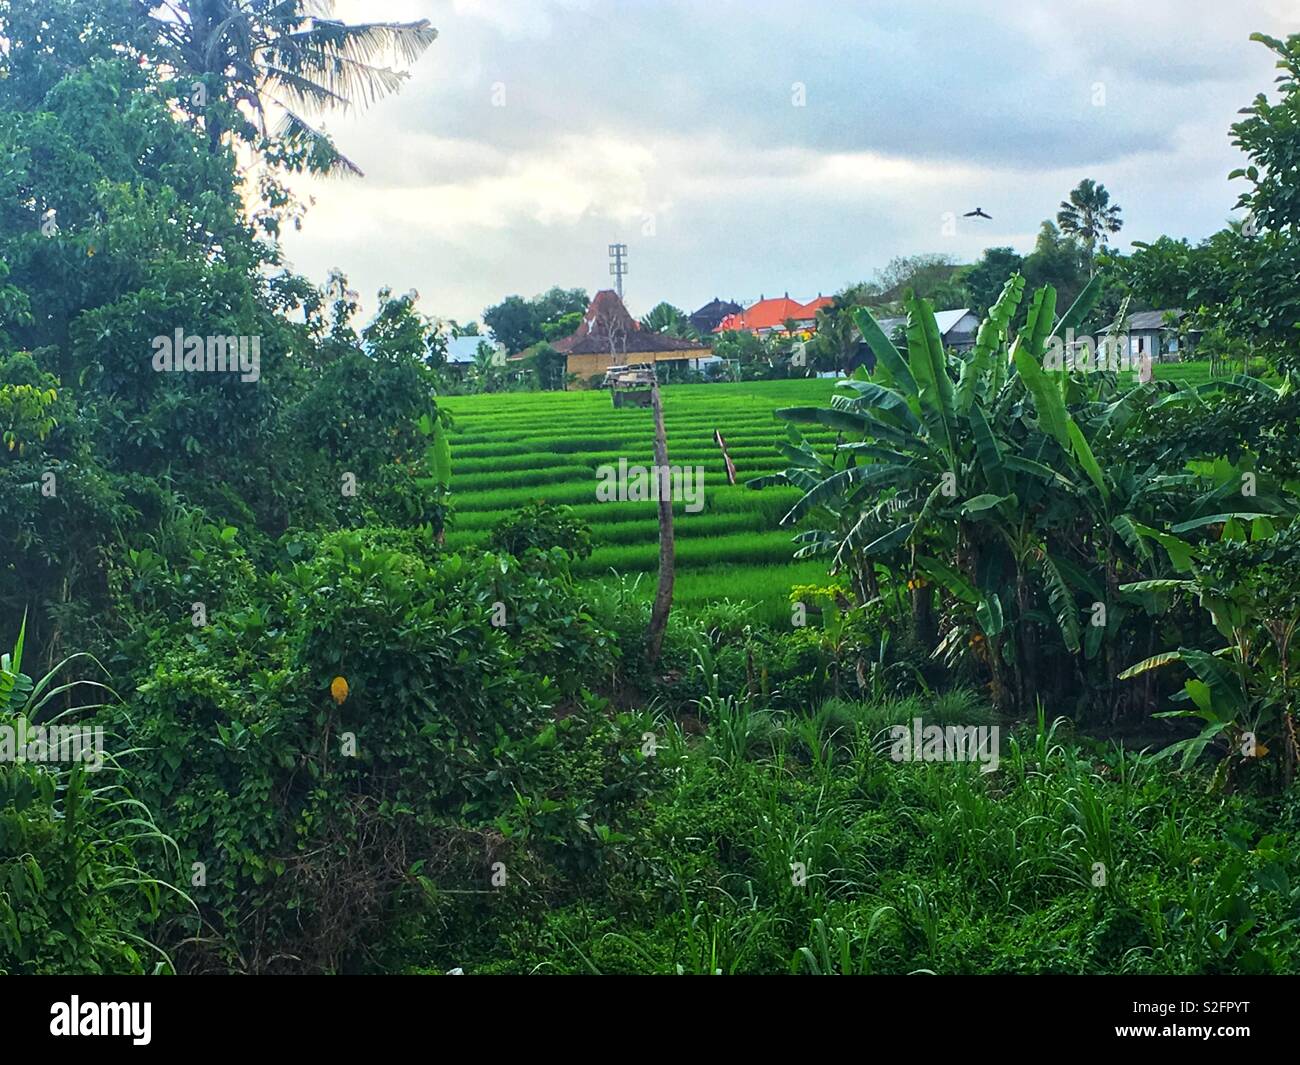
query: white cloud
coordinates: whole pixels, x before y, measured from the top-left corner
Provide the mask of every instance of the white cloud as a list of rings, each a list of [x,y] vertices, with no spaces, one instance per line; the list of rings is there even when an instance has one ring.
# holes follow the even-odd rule
[[[1151,239],[1163,232],[1199,237],[1220,226],[1236,196],[1225,177],[1235,162],[1227,131],[1237,109],[1273,83],[1271,56],[1246,38],[1253,29],[1279,34],[1300,30],[1293,0],[1243,0],[1230,6],[1199,0],[1031,0],[1004,10],[970,0],[924,5],[869,2],[850,9],[829,0],[805,0],[796,13],[785,3],[580,0],[346,0],[336,12],[348,20],[429,18],[441,34],[398,97],[329,123],[340,144],[368,173],[364,182],[304,182],[317,201],[303,232],[285,239],[295,265],[315,278],[340,263],[365,296],[384,284],[421,291],[427,311],[468,318],[512,291],[530,295],[556,283],[593,289],[606,285],[605,244],[618,239],[630,244],[629,302],[645,310],[663,297],[691,309],[711,298],[785,291],[806,296],[864,278],[894,254],[939,251],[970,259],[989,245],[1009,243],[1027,250],[1040,223],[1082,176],[1104,181],[1125,212],[1124,239]],[[959,220],[956,236],[944,236],[943,219],[978,205],[995,216],[990,224]],[[807,85],[807,107],[791,106],[793,81]],[[1105,106],[1095,106],[1094,83],[1105,84]],[[496,85],[505,86],[505,107],[493,106]]]

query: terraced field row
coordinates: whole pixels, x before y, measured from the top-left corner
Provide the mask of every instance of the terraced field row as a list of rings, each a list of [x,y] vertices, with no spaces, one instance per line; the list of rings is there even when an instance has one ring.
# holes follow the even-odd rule
[[[652,593],[658,552],[656,505],[653,499],[598,501],[602,467],[617,470],[620,462],[648,468],[653,464],[653,422],[649,409],[613,409],[608,391],[447,397],[440,401],[454,415],[452,485],[456,516],[447,541],[452,547],[484,544],[493,525],[515,508],[540,500],[569,505],[592,526],[596,549],[577,571],[594,580],[613,573],[625,576],[647,597]],[[824,560],[793,561],[792,533],[777,524],[799,493],[790,489],[750,490],[743,482],[785,467],[774,445],[785,429],[772,415],[778,407],[825,404],[832,393],[831,381],[810,380],[665,387],[663,397],[670,464],[702,469],[701,509],[688,511],[685,499],[674,502],[677,566],[676,602],[689,606],[726,598],[754,601],[757,615],[773,620],[787,616],[790,585],[820,581],[827,571]],[[727,484],[724,461],[712,435],[721,431],[737,471],[737,486]],[[830,430],[813,429],[807,437],[828,444],[835,438]]]

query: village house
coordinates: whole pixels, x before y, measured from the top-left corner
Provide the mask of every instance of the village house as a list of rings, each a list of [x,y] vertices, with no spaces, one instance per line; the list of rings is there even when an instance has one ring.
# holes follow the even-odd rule
[[[571,335],[553,343],[554,349],[566,357],[566,373],[575,376],[577,388],[590,387],[593,378],[603,377],[606,370],[615,365],[666,363],[678,368],[701,370],[707,365],[719,361],[706,346],[697,341],[645,330],[630,314],[619,297],[613,290],[602,290],[595,295],[578,329]]]
[[[935,312],[935,319],[945,348],[960,351],[970,350],[974,345],[980,322],[978,318],[968,307]],[[878,323],[885,335],[899,345],[905,344],[906,317],[878,318]],[[865,341],[855,332],[857,347],[849,367],[850,371],[861,365],[873,370],[875,363],[874,355]]]
[[[504,361],[505,350],[503,345],[493,342],[491,338],[483,335],[467,335],[458,337],[449,337],[446,342],[446,367],[461,377],[475,364],[480,343],[492,350],[499,361]]]
[[[1130,315],[1126,321],[1124,331],[1129,339],[1129,355],[1136,359],[1148,354],[1156,361],[1176,361],[1185,355],[1180,349],[1180,334],[1179,323],[1186,313],[1180,309],[1138,312]],[[1200,330],[1188,330],[1183,338],[1183,346],[1188,351],[1192,350],[1200,334]]]
[[[821,295],[805,304],[790,298],[788,292],[782,298],[762,299],[740,312],[727,314],[714,329],[715,333],[730,331],[749,332],[759,336],[780,333],[807,338],[815,330],[817,311],[834,304],[833,298]]]
[[[716,331],[724,319],[731,315],[742,313],[743,309],[739,304],[733,301],[724,301],[716,297],[712,301],[706,304],[689,316],[689,320],[692,326],[701,337],[707,338]]]

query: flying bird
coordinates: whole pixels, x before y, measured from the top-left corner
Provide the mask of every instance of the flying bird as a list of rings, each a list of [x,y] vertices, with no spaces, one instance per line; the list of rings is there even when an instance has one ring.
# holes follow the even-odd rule
[[[965,213],[962,217],[978,217],[990,220],[992,216],[986,213],[979,206],[975,210]]]

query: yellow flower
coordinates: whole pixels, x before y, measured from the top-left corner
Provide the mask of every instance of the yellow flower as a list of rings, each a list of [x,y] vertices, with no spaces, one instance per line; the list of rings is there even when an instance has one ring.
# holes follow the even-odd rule
[[[348,698],[349,692],[349,686],[347,680],[341,676],[337,676],[332,681],[330,685],[330,693],[335,702],[340,705]]]

